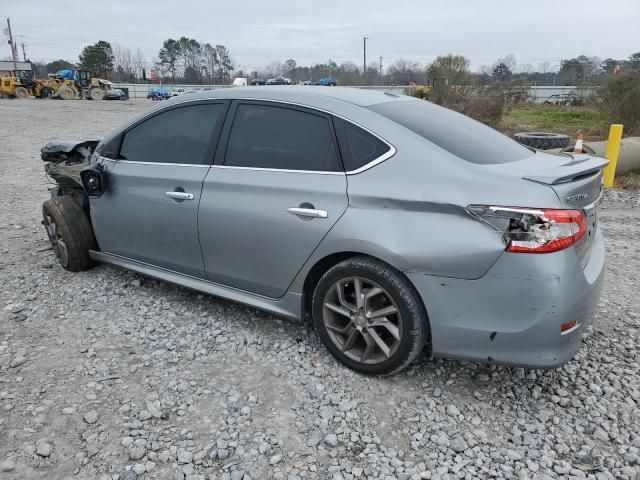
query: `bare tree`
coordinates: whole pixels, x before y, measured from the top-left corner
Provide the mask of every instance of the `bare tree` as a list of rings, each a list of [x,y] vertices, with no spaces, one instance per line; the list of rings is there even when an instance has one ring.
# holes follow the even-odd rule
[[[213,46],[207,43],[203,46],[202,51],[204,63],[206,69],[207,83],[210,84],[212,83],[212,77],[217,70],[218,62],[218,52]]]
[[[537,69],[540,73],[545,74],[550,71],[550,63],[547,61],[539,63]]]
[[[501,63],[505,65],[511,72],[515,72],[518,66],[516,58],[512,53],[510,53],[501,58],[497,59],[492,68],[493,69],[497,65]]]
[[[142,71],[144,67],[145,63],[145,59],[144,55],[138,47],[133,55],[132,61],[135,72],[134,74],[136,82],[138,78],[142,78]]]
[[[530,63],[525,63],[527,64],[522,64],[518,65],[518,72],[520,73],[524,73],[529,74],[534,72],[535,70],[534,66]]]
[[[402,85],[412,81],[418,83],[419,81],[418,76],[424,76],[424,70],[422,65],[413,61],[405,59],[398,59],[389,66],[387,70],[390,77],[391,83]]]
[[[262,73],[265,78],[273,78],[284,73],[285,69],[285,65],[280,61],[277,60],[270,63],[263,68]]]
[[[112,48],[113,50],[113,64],[114,72],[113,74],[116,79],[120,81],[129,82],[135,81],[135,76],[133,62],[133,57],[130,49],[122,46],[118,43],[114,43]]]

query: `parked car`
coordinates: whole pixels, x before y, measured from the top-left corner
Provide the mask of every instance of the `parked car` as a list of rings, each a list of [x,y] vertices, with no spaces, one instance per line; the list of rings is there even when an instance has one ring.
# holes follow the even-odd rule
[[[205,87],[201,87],[194,89],[185,91],[183,94],[189,94],[201,92],[205,91],[209,91],[214,90],[214,87],[208,86],[203,86]]]
[[[113,88],[106,92],[103,98],[105,100],[121,100],[125,101],[129,99],[129,97],[128,93],[127,93],[121,89],[115,88]]]
[[[314,85],[323,86],[338,86],[337,82],[329,77],[323,77],[314,83]]]
[[[266,85],[289,85],[291,84],[291,80],[287,78],[280,76],[278,76],[272,79],[268,79],[266,82]]]
[[[252,79],[250,83],[250,85],[254,86],[259,85],[265,85],[266,83],[266,81],[261,79]]]
[[[243,77],[239,77],[234,79],[232,85],[235,86],[247,86],[248,84],[247,79]]]
[[[171,92],[166,88],[158,87],[153,87],[149,89],[147,99],[158,100],[163,100],[171,98],[173,96]]]
[[[182,95],[186,92],[184,88],[176,88],[172,90],[171,91],[171,96],[178,96]]]
[[[583,99],[574,93],[569,93],[567,94],[554,94],[552,95],[544,101],[544,104],[557,105],[571,105],[578,106],[583,104]]]
[[[223,89],[184,96],[132,119],[92,147],[81,164],[56,163],[55,144],[47,149],[48,171],[60,185],[43,205],[44,221],[52,247],[64,269],[79,272],[100,261],[292,318],[311,318],[323,343],[336,358],[357,372],[388,375],[407,367],[426,345],[435,356],[540,368],[557,366],[571,359],[578,349],[603,283],[604,245],[598,217],[604,159],[583,155],[551,155],[530,149],[465,116],[419,99],[366,90],[341,88],[312,90],[296,87]],[[73,151],[73,142],[61,142],[60,149]]]

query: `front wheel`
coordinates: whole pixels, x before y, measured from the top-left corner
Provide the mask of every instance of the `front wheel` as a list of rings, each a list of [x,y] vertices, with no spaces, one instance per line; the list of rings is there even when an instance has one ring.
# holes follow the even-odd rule
[[[425,345],[429,331],[428,321],[422,305],[408,281],[392,267],[369,257],[359,256],[345,260],[328,270],[319,281],[313,295],[313,321],[320,337],[327,349],[340,361],[350,368],[361,373],[377,375],[391,375],[404,369],[416,358]]]
[[[46,201],[43,205],[43,222],[53,251],[62,267],[70,271],[77,272],[91,268],[94,264],[90,257],[89,250],[97,250],[97,245],[91,225],[85,212],[80,205],[69,196],[60,196]]]
[[[92,100],[99,101],[104,99],[105,93],[101,88],[96,87],[92,87],[89,91],[89,93],[88,98]]]
[[[58,89],[56,95],[57,97],[62,99],[63,100],[71,100],[76,98],[76,92],[71,88],[65,85],[58,87]]]
[[[15,98],[22,99],[28,99],[29,97],[29,92],[26,88],[21,86],[17,86],[14,90],[14,94]]]

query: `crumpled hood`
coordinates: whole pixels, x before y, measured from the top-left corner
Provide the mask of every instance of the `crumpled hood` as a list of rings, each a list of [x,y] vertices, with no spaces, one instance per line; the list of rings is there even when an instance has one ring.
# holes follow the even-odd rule
[[[42,154],[55,152],[64,153],[68,153],[77,148],[85,147],[92,148],[98,144],[98,140],[78,141],[80,140],[52,140],[47,143],[41,150]]]

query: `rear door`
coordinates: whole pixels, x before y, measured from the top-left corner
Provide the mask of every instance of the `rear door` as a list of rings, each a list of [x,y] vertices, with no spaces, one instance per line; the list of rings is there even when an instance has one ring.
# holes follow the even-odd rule
[[[347,180],[340,162],[331,120],[329,116],[317,111],[277,103],[238,101],[232,105],[216,157],[216,161],[204,181],[198,218],[200,238],[207,277],[212,281],[273,298],[282,296],[306,260],[347,208]]]
[[[107,192],[99,198],[91,200],[91,218],[101,251],[110,253],[193,276],[204,277],[204,269],[198,236],[197,215],[203,180],[210,167],[219,133],[228,105],[224,102],[191,102],[160,111],[136,124],[104,146],[101,161],[105,168],[107,181]]]

